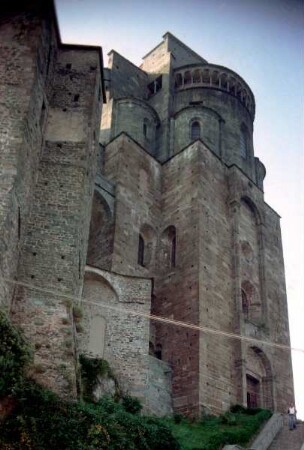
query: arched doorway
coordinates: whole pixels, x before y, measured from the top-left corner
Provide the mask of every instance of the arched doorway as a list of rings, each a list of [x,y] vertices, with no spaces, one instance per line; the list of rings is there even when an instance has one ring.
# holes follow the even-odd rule
[[[274,409],[273,386],[273,376],[270,361],[262,349],[255,346],[247,348],[246,363],[246,396],[247,406],[252,408],[261,407],[272,410]]]
[[[261,400],[260,395],[260,391],[261,385],[260,387],[260,382],[258,379],[251,375],[247,374],[246,377],[247,398],[247,407],[250,408],[256,408],[260,406]]]

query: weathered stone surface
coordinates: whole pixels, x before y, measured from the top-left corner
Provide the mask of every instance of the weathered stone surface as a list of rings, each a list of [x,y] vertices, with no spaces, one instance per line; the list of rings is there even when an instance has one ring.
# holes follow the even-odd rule
[[[265,168],[254,155],[253,143],[254,97],[247,83],[230,69],[210,64],[168,32],[161,43],[145,56],[140,68],[113,51],[105,74],[107,102],[103,109],[100,138],[102,145],[98,145],[101,105],[103,98],[103,71],[99,48],[60,44],[51,3],[30,2],[31,12],[21,9],[2,16],[0,24],[0,110],[2,127],[0,133],[0,303],[9,311],[14,322],[20,324],[35,348],[35,361],[32,372],[36,379],[68,397],[76,397],[77,354],[81,352],[107,359],[112,366],[124,391],[142,398],[146,409],[164,415],[173,410],[189,415],[223,412],[235,403],[264,406],[284,412],[288,403],[293,400],[293,389],[283,256],[278,215],[264,202],[263,183]],[[166,319],[189,323],[189,328],[149,319],[151,313]],[[239,340],[219,333],[235,334],[258,341]],[[73,305],[83,310],[83,318],[76,317]],[[271,347],[271,341],[284,345],[287,349]]]

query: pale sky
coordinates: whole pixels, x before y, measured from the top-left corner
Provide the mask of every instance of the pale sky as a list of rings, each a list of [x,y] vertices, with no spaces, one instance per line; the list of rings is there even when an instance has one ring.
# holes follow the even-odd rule
[[[304,2],[298,0],[108,0],[56,0],[62,42],[101,45],[103,50],[105,68],[107,64],[107,54],[112,48],[138,66],[142,57],[160,42],[164,33],[169,31],[209,62],[225,66],[237,72],[251,87],[256,99],[256,113],[254,137],[255,156],[259,157],[266,167],[267,173],[264,185],[265,201],[282,216],[281,220],[286,276],[291,340],[292,347],[302,349],[302,352],[293,351],[293,367],[298,417],[304,420],[304,209],[304,12]]]

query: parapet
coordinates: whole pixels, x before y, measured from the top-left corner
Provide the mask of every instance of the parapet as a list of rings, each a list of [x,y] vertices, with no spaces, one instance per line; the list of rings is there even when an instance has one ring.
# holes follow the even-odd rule
[[[175,87],[176,91],[178,91],[190,88],[202,87],[215,89],[223,91],[237,98],[248,111],[253,121],[254,120],[255,114],[255,102],[253,93],[247,84],[238,74],[227,68],[222,66],[211,64],[204,64],[202,65],[189,65],[178,68],[174,71]]]

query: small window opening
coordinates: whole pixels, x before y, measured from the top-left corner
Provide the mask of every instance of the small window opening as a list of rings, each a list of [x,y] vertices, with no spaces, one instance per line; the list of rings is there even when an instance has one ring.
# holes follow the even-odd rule
[[[71,63],[67,63],[69,64],[66,64],[66,69],[71,69],[72,68],[72,64]]]
[[[176,235],[175,235],[172,240],[171,245],[171,267],[176,267]]]
[[[193,83],[192,82],[192,76],[190,71],[186,71],[184,74],[184,83],[185,85]]]
[[[193,83],[200,83],[201,81],[201,73],[199,69],[198,69],[194,71],[193,74]]]
[[[150,340],[149,342],[149,355],[150,355],[154,356],[155,354],[155,349],[153,344]]]
[[[162,346],[161,344],[157,344],[156,346],[155,353],[155,357],[160,360],[162,359]]]
[[[78,102],[79,100],[80,95],[79,94],[75,94],[77,95],[74,95],[74,102]]]
[[[148,97],[150,97],[158,92],[162,87],[162,76],[160,76],[154,80],[147,86],[148,90]]]
[[[196,140],[200,138],[200,123],[197,121],[193,121],[191,125],[191,138],[192,140]]]
[[[202,82],[205,84],[210,84],[210,75],[209,70],[204,70],[202,76]]]
[[[144,247],[145,245],[143,237],[139,234],[138,251],[138,264],[143,267],[144,267]]]
[[[175,87],[179,87],[182,86],[183,81],[182,76],[179,72],[177,75],[176,73],[175,82]]]

